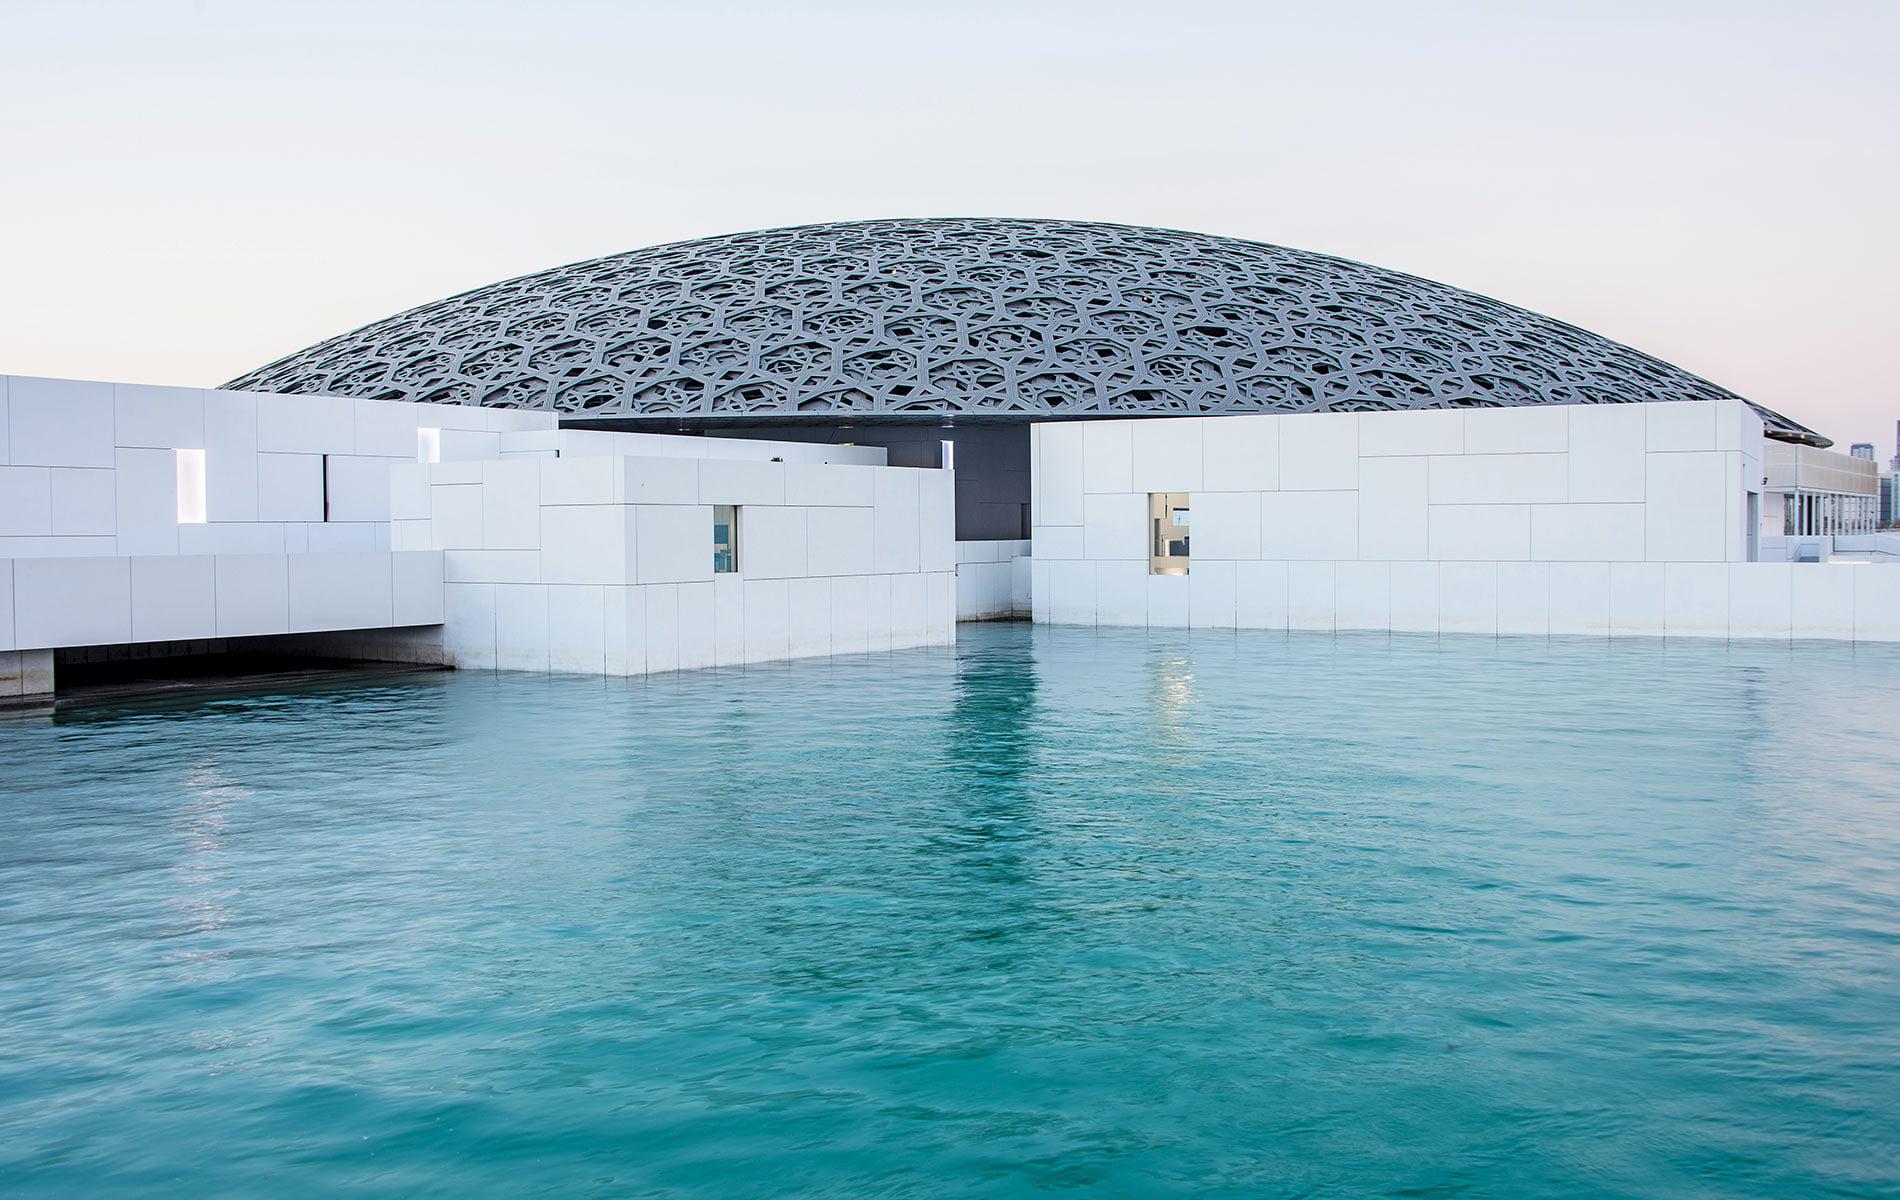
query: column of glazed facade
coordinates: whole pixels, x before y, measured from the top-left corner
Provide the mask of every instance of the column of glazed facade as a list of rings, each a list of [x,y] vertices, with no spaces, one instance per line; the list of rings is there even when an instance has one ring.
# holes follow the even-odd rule
[[[1900,572],[1879,566],[1803,571],[1789,564],[1748,561],[1759,537],[1762,448],[1760,420],[1741,402],[1682,403],[1193,418],[1038,425],[1032,432],[1035,525],[1032,587],[1036,620],[1085,624],[1530,634],[1900,638]],[[1192,505],[1192,566],[1185,575],[1151,574],[1147,522],[1151,495],[1187,492]]]

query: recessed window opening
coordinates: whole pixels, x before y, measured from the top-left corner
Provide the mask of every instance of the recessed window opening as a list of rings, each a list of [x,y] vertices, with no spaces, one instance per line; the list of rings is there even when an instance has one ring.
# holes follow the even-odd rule
[[[739,507],[732,505],[713,505],[713,569],[715,573],[737,573],[739,569],[738,542],[739,518]]]
[[[439,427],[417,427],[417,461],[423,463],[440,463],[440,437],[441,431]]]
[[[954,469],[954,456],[955,444],[953,440],[943,438],[941,442],[940,465],[942,469],[950,470]]]
[[[1189,573],[1189,520],[1190,516],[1189,493],[1151,493],[1149,509],[1150,573],[1157,575],[1185,575]]]
[[[207,522],[205,450],[201,449],[176,449],[176,519],[179,524],[198,524]]]
[[[331,506],[329,481],[330,483],[329,460],[330,456],[326,454],[321,457],[322,520],[326,523],[330,521]]]

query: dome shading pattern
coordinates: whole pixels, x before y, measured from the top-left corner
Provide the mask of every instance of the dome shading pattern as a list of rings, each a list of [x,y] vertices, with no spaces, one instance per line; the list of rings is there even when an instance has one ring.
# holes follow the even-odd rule
[[[744,233],[664,245],[564,266],[451,296],[336,337],[229,382],[227,388],[537,409],[584,417],[1007,416],[1022,418],[1374,410],[1732,398],[1730,391],[1612,341],[1465,290],[1325,255],[1217,236],[1108,224],[1046,220],[938,218],[828,224]],[[1811,439],[1802,427],[1765,411],[1772,432]]]

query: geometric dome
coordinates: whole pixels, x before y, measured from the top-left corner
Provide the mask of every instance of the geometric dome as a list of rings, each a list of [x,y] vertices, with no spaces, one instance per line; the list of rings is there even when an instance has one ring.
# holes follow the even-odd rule
[[[1593,333],[1457,288],[1321,254],[1224,237],[1104,223],[1024,219],[928,218],[822,224],[691,240],[594,259],[483,287],[422,306],[328,340],[231,381],[225,388],[537,409],[590,417],[941,419],[1311,412],[1735,398],[1728,390]],[[1763,409],[1771,433],[1807,442],[1818,435]]]

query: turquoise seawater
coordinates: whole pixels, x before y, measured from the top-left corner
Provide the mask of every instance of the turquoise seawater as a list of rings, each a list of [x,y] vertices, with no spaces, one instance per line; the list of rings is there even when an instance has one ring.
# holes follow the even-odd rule
[[[482,673],[447,674],[0,722],[0,1192],[29,1196],[570,1195],[661,1197],[1870,1197],[1900,1190],[1900,647],[1185,633],[981,626],[951,647],[624,681]]]

